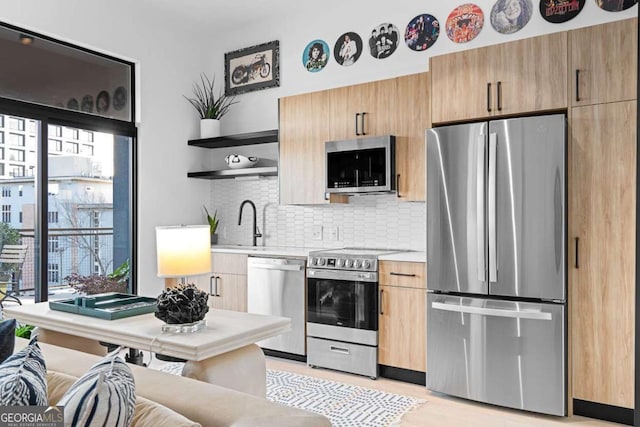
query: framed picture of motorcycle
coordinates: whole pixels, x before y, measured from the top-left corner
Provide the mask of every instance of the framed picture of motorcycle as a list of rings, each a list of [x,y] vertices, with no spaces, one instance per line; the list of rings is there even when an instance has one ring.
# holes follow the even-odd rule
[[[275,40],[270,42],[226,53],[225,54],[225,95],[230,96],[273,87],[280,86],[279,67],[279,41]]]

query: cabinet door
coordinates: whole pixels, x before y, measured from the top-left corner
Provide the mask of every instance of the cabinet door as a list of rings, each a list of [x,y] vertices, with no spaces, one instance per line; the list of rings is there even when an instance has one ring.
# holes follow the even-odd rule
[[[379,364],[418,371],[426,373],[426,291],[422,289],[400,287],[380,286],[379,335]]]
[[[493,69],[490,63],[489,48],[478,48],[431,58],[430,69],[432,82],[431,101],[432,122],[437,123],[466,120],[487,117],[493,115],[494,107],[493,106],[495,85],[493,83]]]
[[[575,30],[569,32],[571,47],[571,102],[573,106],[586,105],[637,99],[637,18],[624,20]]]
[[[279,166],[280,204],[319,204],[326,203],[324,196],[325,191],[324,180],[324,143],[330,139],[329,112],[329,96],[327,91],[313,93],[288,97],[280,99],[280,148]]]
[[[489,47],[491,58],[500,58],[495,73],[495,111],[495,115],[506,115],[539,111],[562,109],[567,107],[567,36],[565,32],[520,40]]]
[[[572,129],[569,228],[571,234],[569,266],[572,354],[573,398],[628,408],[634,408],[634,329],[635,277],[636,111],[636,102],[621,102],[574,108],[572,112]]]
[[[216,273],[224,273],[242,275],[247,275],[247,265],[248,255],[246,254],[212,252],[212,271]]]
[[[379,282],[381,285],[420,288],[426,289],[426,263],[422,262],[388,261],[382,260],[379,264]]]
[[[213,291],[209,298],[209,303],[212,308],[229,310],[247,312],[247,275],[222,274],[214,273]]]

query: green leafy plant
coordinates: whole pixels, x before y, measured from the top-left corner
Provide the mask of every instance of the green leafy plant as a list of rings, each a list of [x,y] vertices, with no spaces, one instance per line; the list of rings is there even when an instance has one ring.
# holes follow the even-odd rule
[[[201,119],[219,119],[227,113],[232,105],[238,102],[234,97],[228,97],[220,90],[217,95],[214,90],[215,76],[210,80],[206,75],[202,72],[199,85],[196,81],[193,85],[194,98],[185,97],[197,111]]]
[[[26,324],[25,325],[21,325],[16,328],[15,332],[15,336],[17,337],[29,339],[31,338],[31,333],[35,326]]]
[[[75,273],[70,274],[63,279],[73,288],[75,292],[82,293],[88,295],[113,292],[123,293],[127,291],[130,271],[130,267],[129,260],[126,260],[110,274],[104,275],[90,275],[86,276]]]
[[[210,215],[206,207],[207,206],[202,205],[205,211],[210,230],[210,234],[214,235],[216,231],[218,226],[219,220],[217,217],[217,210],[215,211],[213,216]]]

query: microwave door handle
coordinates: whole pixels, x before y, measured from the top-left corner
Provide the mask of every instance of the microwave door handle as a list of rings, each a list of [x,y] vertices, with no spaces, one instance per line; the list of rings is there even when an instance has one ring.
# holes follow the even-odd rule
[[[477,265],[478,279],[481,283],[486,281],[486,258],[485,235],[485,192],[486,174],[484,165],[485,163],[485,135],[481,134],[478,138],[477,149],[477,161],[476,165],[477,169],[476,182],[477,182],[476,203],[476,222],[477,256],[478,254]]]

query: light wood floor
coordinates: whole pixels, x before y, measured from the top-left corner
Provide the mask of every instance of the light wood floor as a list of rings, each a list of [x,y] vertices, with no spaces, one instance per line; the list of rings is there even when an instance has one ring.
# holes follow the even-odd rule
[[[425,387],[382,378],[374,380],[364,377],[322,369],[314,369],[307,367],[305,363],[291,361],[279,358],[267,357],[267,368],[284,371],[381,390],[393,393],[425,399],[426,403],[403,416],[401,427],[543,427],[562,426],[569,427],[586,426],[591,427],[622,426],[619,424],[606,422],[577,416],[568,418],[536,415],[525,412],[500,408],[491,405],[481,404],[428,391]]]

